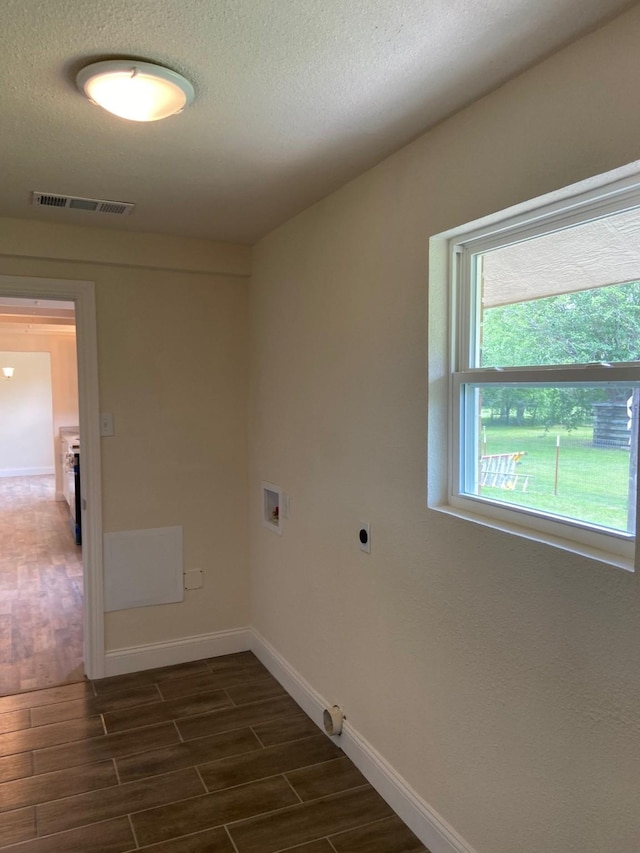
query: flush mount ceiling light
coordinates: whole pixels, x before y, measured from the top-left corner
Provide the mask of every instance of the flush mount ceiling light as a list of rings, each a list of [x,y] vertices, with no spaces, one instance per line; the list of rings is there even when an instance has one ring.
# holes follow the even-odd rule
[[[10,380],[13,376],[14,372],[14,368],[12,367],[3,367],[2,370],[3,375],[5,379]]]
[[[93,102],[120,117],[136,121],[155,121],[180,112],[195,98],[192,84],[178,73],[164,67],[150,63],[133,60],[122,59],[102,61],[88,65],[79,72],[76,79],[79,89]]]

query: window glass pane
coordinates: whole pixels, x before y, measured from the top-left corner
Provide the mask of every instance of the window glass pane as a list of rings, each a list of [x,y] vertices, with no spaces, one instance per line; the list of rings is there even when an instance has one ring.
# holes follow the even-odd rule
[[[477,258],[476,266],[481,304],[478,361],[470,366],[507,367],[598,362],[616,363],[640,360],[640,212],[635,209],[483,253]]]
[[[462,452],[462,493],[538,511],[544,514],[622,533],[635,534],[636,474],[636,454],[640,385],[527,385],[523,383],[470,383],[463,386],[466,445]]]

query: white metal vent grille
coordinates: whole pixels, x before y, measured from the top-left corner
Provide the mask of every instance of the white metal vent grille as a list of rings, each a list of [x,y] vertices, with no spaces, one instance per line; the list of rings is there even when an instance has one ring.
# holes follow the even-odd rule
[[[123,202],[67,196],[33,191],[31,202],[34,206],[45,206],[80,210],[97,213],[105,213],[119,215],[126,215],[131,213],[136,204]]]

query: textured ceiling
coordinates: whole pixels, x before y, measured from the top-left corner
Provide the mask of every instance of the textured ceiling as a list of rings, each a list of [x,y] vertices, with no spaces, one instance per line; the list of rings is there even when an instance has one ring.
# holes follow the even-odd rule
[[[624,0],[204,0],[0,0],[0,62],[3,68],[0,107],[1,215],[132,230],[155,231],[249,243],[369,167],[428,128],[562,46],[635,4]],[[126,123],[89,104],[75,89],[75,72],[93,60],[123,56],[153,60],[183,73],[195,84],[196,101],[180,116],[152,124]],[[70,210],[35,209],[29,205],[30,190],[135,202],[136,210],[128,218]]]

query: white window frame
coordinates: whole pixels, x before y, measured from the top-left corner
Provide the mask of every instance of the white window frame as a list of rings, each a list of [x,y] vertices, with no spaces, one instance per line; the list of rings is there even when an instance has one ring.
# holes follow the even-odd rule
[[[429,407],[427,479],[429,507],[456,517],[544,543],[632,571],[636,568],[635,536],[599,528],[508,503],[504,504],[471,494],[461,487],[461,430],[465,427],[461,388],[470,383],[579,383],[640,382],[640,363],[578,366],[570,365],[495,369],[474,367],[471,313],[475,309],[472,297],[472,259],[487,251],[640,206],[640,169],[635,165],[611,173],[432,237],[430,241],[429,278]]]

